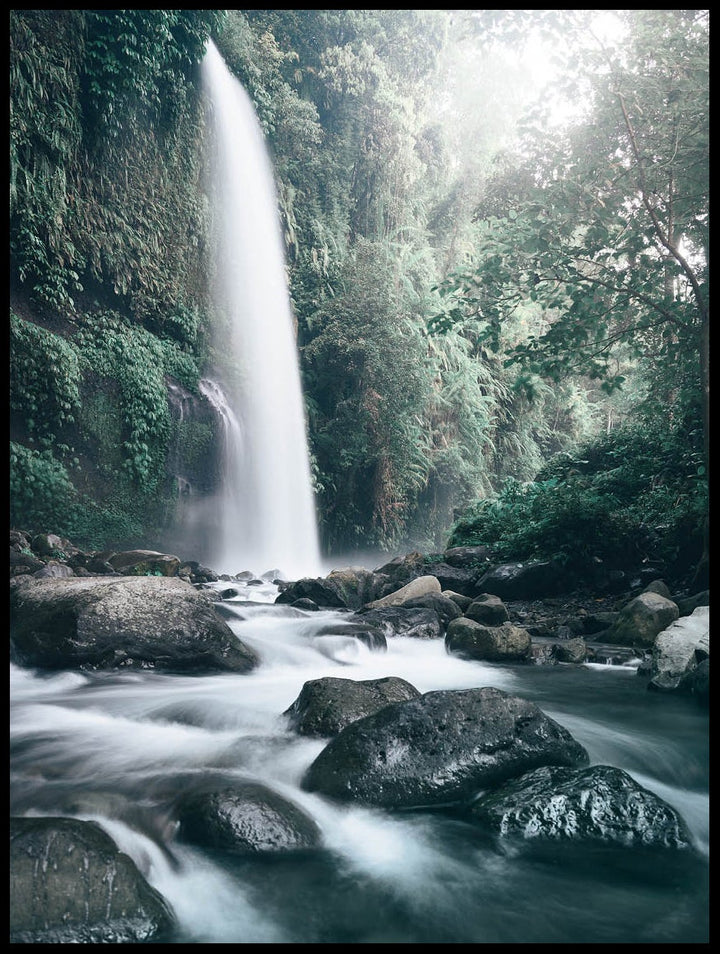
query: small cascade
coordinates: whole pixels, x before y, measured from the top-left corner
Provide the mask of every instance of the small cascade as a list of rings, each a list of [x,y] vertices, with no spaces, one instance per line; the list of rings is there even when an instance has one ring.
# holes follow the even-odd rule
[[[218,572],[233,574],[248,568],[258,573],[275,566],[291,579],[322,573],[307,440],[305,414],[273,172],[263,135],[248,95],[229,70],[211,41],[202,64],[202,78],[207,97],[212,154],[210,192],[213,212],[215,278],[212,291],[218,316],[215,347],[224,362],[217,381],[203,380],[202,393],[217,412],[225,436],[221,488],[215,500],[215,513],[207,517],[213,529],[208,564]]]

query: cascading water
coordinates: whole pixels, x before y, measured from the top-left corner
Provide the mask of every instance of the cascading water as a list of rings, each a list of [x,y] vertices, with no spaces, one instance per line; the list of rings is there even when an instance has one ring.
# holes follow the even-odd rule
[[[213,291],[221,326],[215,348],[226,358],[229,380],[203,382],[203,393],[217,410],[225,435],[225,457],[222,489],[216,500],[214,552],[207,558],[214,570],[229,573],[250,569],[258,573],[277,567],[289,577],[320,575],[321,567],[301,383],[272,165],[252,103],[239,81],[231,74],[214,44],[210,41],[202,66],[202,82],[208,98],[213,157],[210,188],[213,204],[216,272]]]

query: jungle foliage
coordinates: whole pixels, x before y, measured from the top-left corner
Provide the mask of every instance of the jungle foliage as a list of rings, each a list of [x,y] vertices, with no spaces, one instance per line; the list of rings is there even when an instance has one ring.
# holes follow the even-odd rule
[[[323,544],[329,554],[360,548],[438,550],[451,540],[491,542],[504,557],[550,552],[565,557],[597,540],[597,556],[619,552],[622,539],[645,540],[646,528],[672,525],[658,545],[669,559],[683,534],[696,543],[706,504],[707,274],[708,194],[707,11],[621,11],[626,33],[617,46],[596,42],[586,11],[265,10],[11,11],[11,518],[33,529],[144,543],[158,538],[173,504],[167,464],[176,430],[168,415],[168,381],[192,391],[213,359],[207,258],[208,212],[203,182],[204,118],[197,68],[210,35],[252,98],[274,159],[308,417],[310,445]],[[521,51],[533,30],[565,57],[555,89],[587,110],[565,125],[550,120],[551,94],[535,105]]]

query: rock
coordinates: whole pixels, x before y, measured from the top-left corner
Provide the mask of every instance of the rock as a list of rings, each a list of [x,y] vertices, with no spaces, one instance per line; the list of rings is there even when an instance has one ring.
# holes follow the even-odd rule
[[[651,647],[657,635],[679,617],[678,605],[665,597],[653,592],[643,592],[628,603],[621,611],[617,619],[603,634],[603,642],[642,647]]]
[[[32,575],[34,579],[71,577],[76,574],[71,567],[51,558],[44,566],[34,572]]]
[[[470,817],[489,827],[500,838],[526,842],[537,841],[572,842],[580,845],[603,844],[628,849],[638,848],[690,849],[691,836],[684,822],[675,810],[660,798],[634,781],[632,777],[621,769],[602,765],[581,768],[544,766],[509,781],[494,791],[483,793],[469,808]]]
[[[456,602],[441,593],[433,592],[414,598],[405,602],[402,607],[410,609],[416,608],[431,609],[438,615],[443,629],[447,627],[448,623],[463,614]]]
[[[11,544],[10,549],[10,568],[22,567],[27,572],[33,572],[43,568],[45,565],[44,561],[40,560],[32,553]]]
[[[500,625],[509,620],[508,610],[500,598],[492,594],[483,593],[475,598],[463,613],[466,617],[477,622],[490,626]]]
[[[382,631],[387,638],[398,636],[405,636],[424,639],[433,639],[442,637],[442,627],[440,618],[434,609],[419,607],[412,607],[405,604],[397,606],[385,606],[356,613],[355,618]]]
[[[694,610],[699,606],[709,606],[709,590],[704,590],[692,596],[674,600],[678,606],[680,616],[691,615]]]
[[[55,534],[41,533],[35,535],[32,539],[32,549],[34,553],[41,557],[54,557],[61,554],[65,555],[69,555],[68,551],[77,550],[69,542]]]
[[[196,791],[182,797],[177,804],[177,816],[180,824],[178,834],[179,839],[201,846],[217,849],[237,855],[275,855],[308,850],[318,847],[321,840],[320,830],[314,820],[295,804],[263,784],[239,781],[219,789]]]
[[[441,585],[435,576],[424,575],[416,578],[397,590],[379,599],[374,600],[365,604],[364,609],[372,609],[403,605],[407,601],[412,600],[430,593],[441,593]]]
[[[400,677],[390,677],[360,681],[335,677],[327,677],[306,681],[298,697],[283,714],[287,717],[289,727],[303,736],[335,736],[350,723],[374,713],[388,704],[420,697],[420,691]]]
[[[553,644],[552,656],[559,662],[578,664],[585,663],[588,654],[587,647],[583,639],[579,637],[576,637]]]
[[[312,600],[307,598],[300,598],[290,604],[293,608],[315,612],[319,610],[318,604]]]
[[[464,617],[452,621],[448,626],[445,641],[446,648],[450,653],[471,659],[497,662],[527,660],[531,653],[531,638],[527,630],[507,622],[499,626],[489,626]]]
[[[662,580],[653,580],[644,588],[644,592],[651,592],[659,594],[667,599],[671,599],[671,593],[666,583]]]
[[[481,545],[479,546],[460,546],[446,549],[443,554],[443,558],[446,563],[452,566],[465,568],[472,567],[476,568],[485,564],[491,557],[491,551],[489,547]]]
[[[656,637],[651,651],[650,680],[647,688],[659,691],[687,693],[700,690],[700,697],[706,694],[702,683],[707,681],[708,662],[705,675],[696,686],[693,682],[693,673],[700,663],[709,660],[709,606],[696,608],[690,616],[681,617],[674,621]]]
[[[12,658],[21,665],[53,669],[154,669],[159,671],[188,673],[247,672],[257,664],[256,654],[238,639],[207,598],[180,578],[140,577],[33,579],[18,577],[10,581],[11,595],[10,633]]]
[[[373,650],[387,650],[387,644],[385,634],[380,626],[375,625],[373,621],[366,620],[361,616],[353,616],[345,619],[334,620],[313,630],[313,643],[324,637],[333,636],[350,637],[357,640]]]
[[[468,802],[481,790],[495,786],[544,764],[572,765],[588,763],[588,752],[559,724],[545,715],[535,704],[492,687],[475,689],[431,691],[414,700],[389,704],[374,714],[351,723],[326,745],[308,769],[302,781],[302,788],[342,801],[355,801],[387,808],[417,808]]]
[[[173,915],[161,895],[147,883],[132,859],[120,851],[107,833],[96,822],[58,817],[11,817],[10,829],[10,943],[146,943],[167,940],[174,925]]]
[[[303,578],[297,581],[283,585],[275,601],[278,604],[292,604],[299,599],[311,599],[318,607],[335,608],[349,608],[346,601],[347,595],[338,581],[321,578]]]
[[[476,593],[491,593],[505,600],[529,600],[556,595],[564,590],[565,584],[561,573],[556,566],[548,561],[535,561],[537,562],[501,564],[483,574],[478,580]]]
[[[442,590],[440,594],[452,600],[458,606],[463,614],[467,608],[473,601],[473,597],[464,595],[451,590]]]
[[[125,575],[142,576],[150,575],[171,577],[176,576],[182,563],[178,557],[172,555],[150,550],[131,550],[112,554],[107,559],[107,563],[115,570]]]

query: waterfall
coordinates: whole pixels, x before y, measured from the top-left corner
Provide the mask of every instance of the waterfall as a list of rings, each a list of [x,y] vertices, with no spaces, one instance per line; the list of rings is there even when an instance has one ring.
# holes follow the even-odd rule
[[[204,382],[202,391],[218,412],[225,436],[222,491],[218,496],[213,549],[207,561],[218,572],[236,573],[247,568],[259,573],[275,567],[293,579],[322,573],[307,441],[305,415],[273,169],[261,129],[248,94],[227,67],[211,40],[202,64],[202,82],[208,98],[212,153],[210,189],[215,242],[213,295],[219,319],[215,347],[224,360],[226,380]]]

